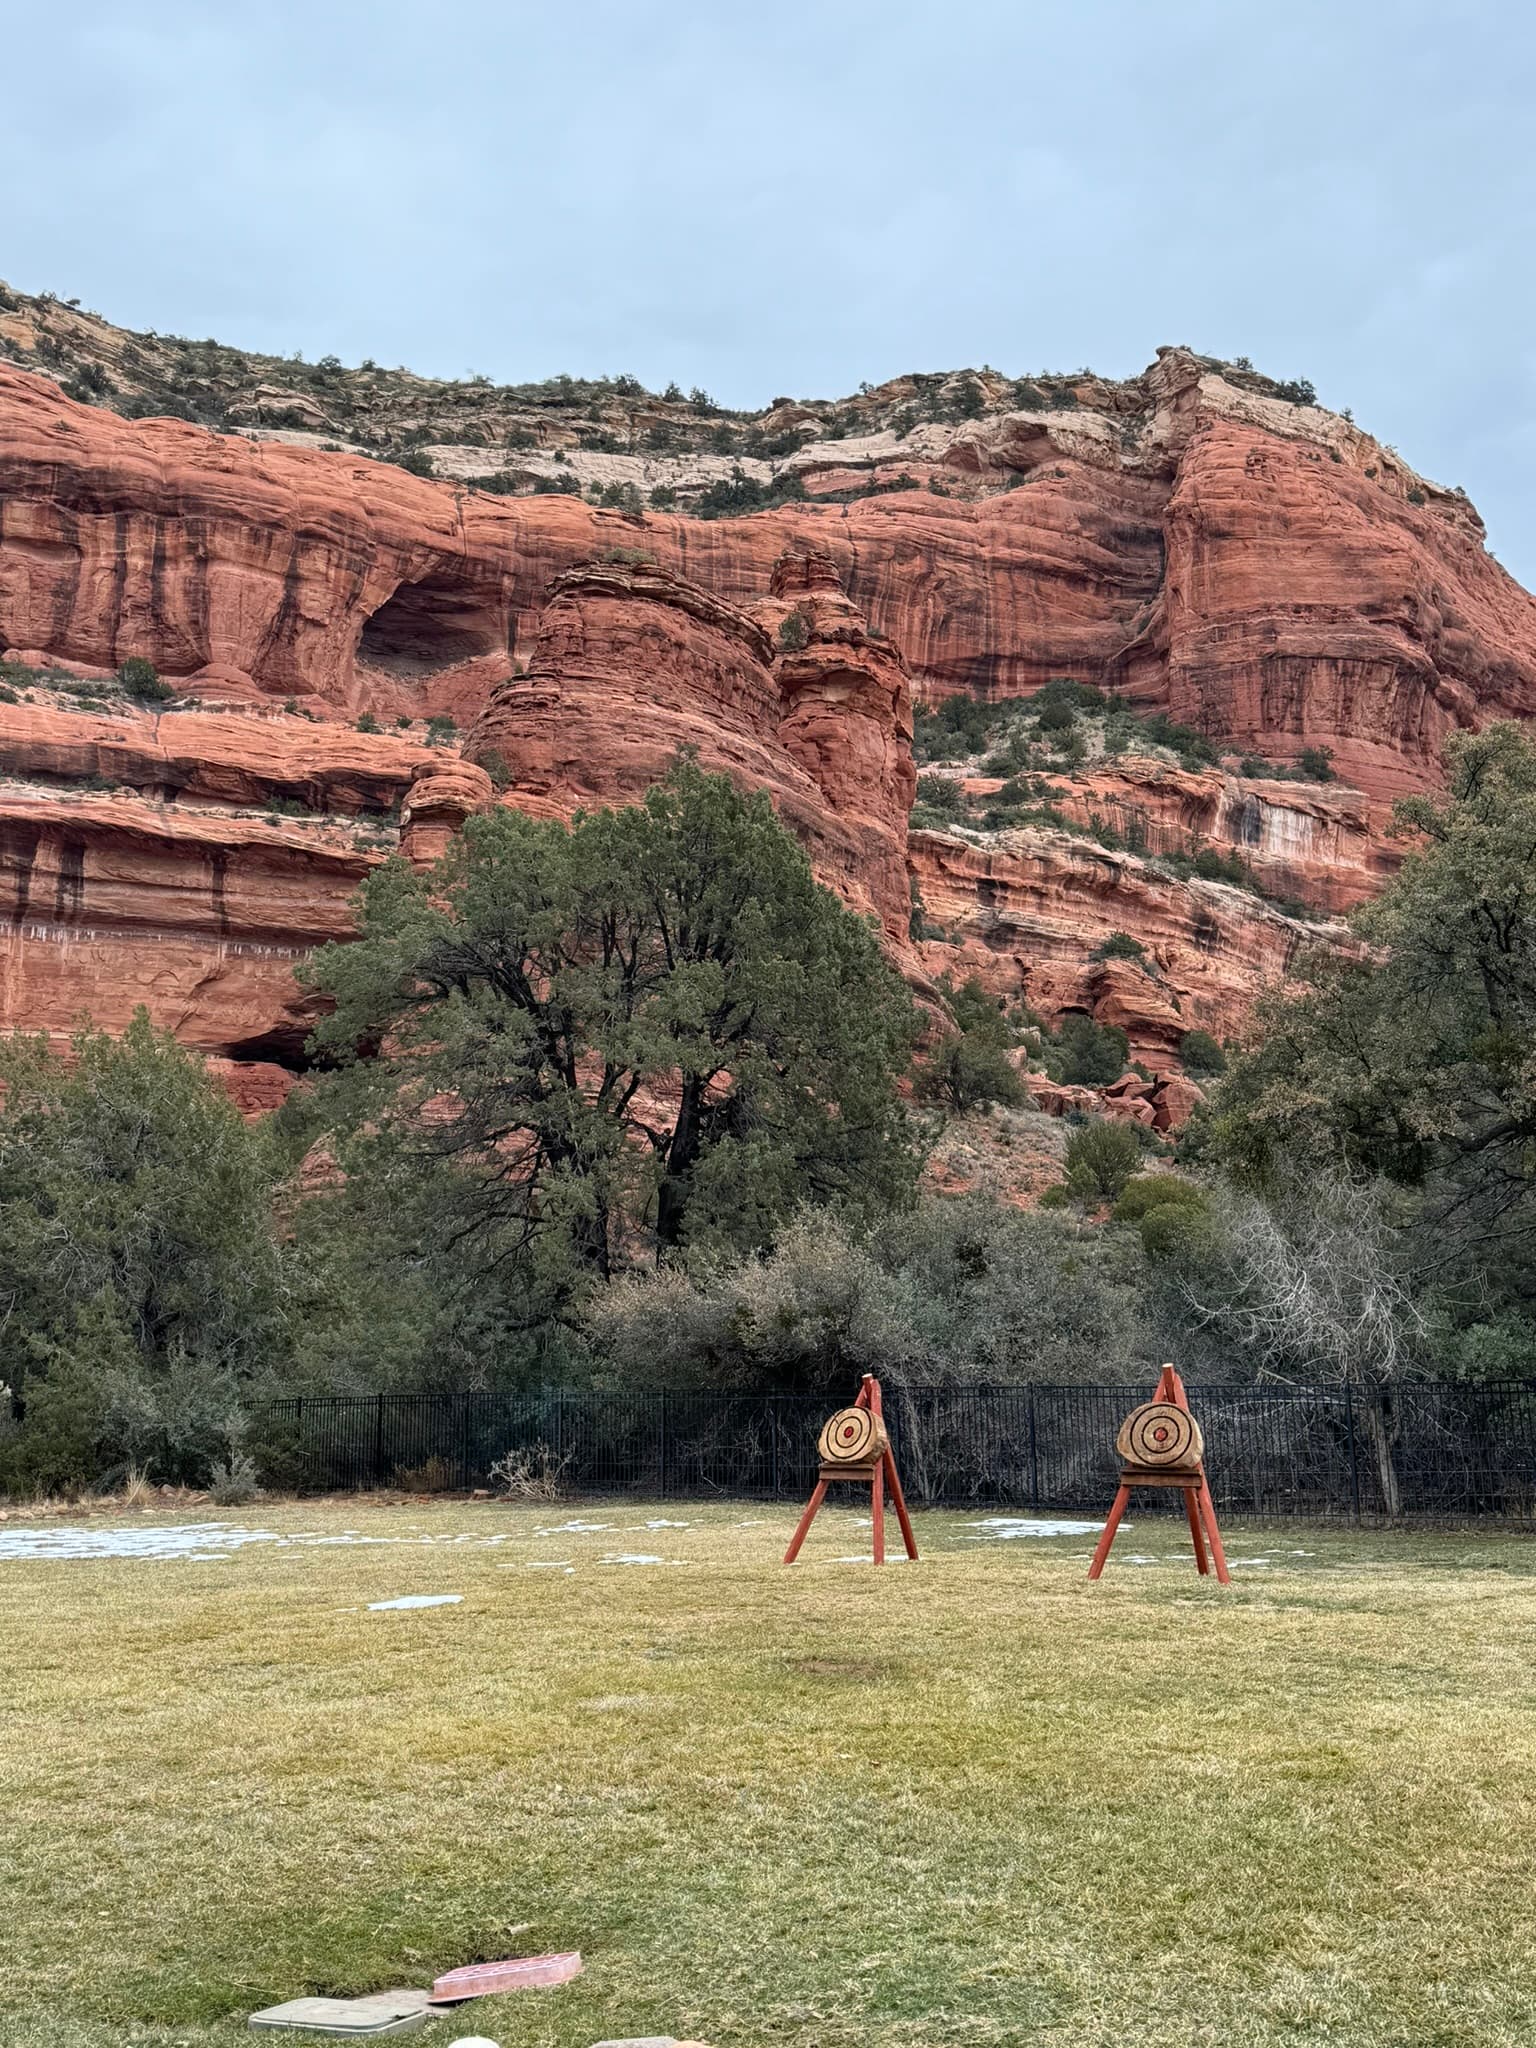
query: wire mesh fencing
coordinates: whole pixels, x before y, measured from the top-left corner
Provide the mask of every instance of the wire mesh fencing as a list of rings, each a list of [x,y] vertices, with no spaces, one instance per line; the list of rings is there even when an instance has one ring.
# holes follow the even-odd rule
[[[825,1397],[697,1391],[547,1390],[294,1397],[269,1403],[253,1419],[253,1440],[269,1483],[316,1491],[358,1488],[463,1491],[495,1486],[530,1498],[631,1493],[655,1498],[804,1497],[816,1480],[816,1436],[832,1404]],[[1205,1434],[1207,1470],[1218,1509],[1237,1516],[1536,1517],[1536,1385],[1417,1382],[1387,1389],[1245,1384],[1192,1385],[1187,1393]],[[1026,1385],[886,1392],[886,1418],[908,1496],[923,1505],[1103,1510],[1117,1482],[1114,1434],[1139,1392],[1125,1385]],[[1173,1496],[1137,1506],[1146,1513],[1179,1506]]]

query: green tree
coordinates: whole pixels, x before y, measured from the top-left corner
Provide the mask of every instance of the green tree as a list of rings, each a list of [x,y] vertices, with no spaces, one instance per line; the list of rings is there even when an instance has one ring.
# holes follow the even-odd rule
[[[869,927],[814,881],[807,860],[762,793],[749,797],[686,758],[636,807],[577,815],[569,827],[504,809],[473,819],[434,871],[420,876],[398,859],[377,870],[361,891],[359,941],[321,949],[305,978],[336,1005],[313,1042],[347,1068],[328,1088],[332,1121],[351,1136],[348,1159],[396,1188],[428,1189],[414,1208],[424,1245],[471,1261],[478,1288],[512,1290],[536,1313],[549,1313],[653,1247],[761,1245],[800,1203],[873,1210],[912,1199],[919,1157],[898,1091],[916,1033],[916,1011]]]
[[[120,664],[117,673],[118,682],[128,696],[138,702],[151,705],[165,704],[173,700],[176,694],[173,688],[164,682],[151,662],[146,657],[130,656]]]
[[[1058,1082],[1073,1085],[1103,1085],[1118,1079],[1125,1070],[1129,1054],[1129,1039],[1120,1026],[1100,1025],[1088,1015],[1073,1011],[1063,1017],[1055,1034],[1042,1034],[1042,1057],[1047,1073]]]
[[[1226,1071],[1227,1059],[1224,1050],[1211,1033],[1199,1028],[1194,1028],[1184,1034],[1179,1044],[1179,1057],[1186,1073],[1196,1077],[1206,1077],[1219,1075]]]
[[[1253,1046],[1234,1063],[1210,1111],[1196,1120],[1195,1144],[1253,1188],[1276,1188],[1292,1172],[1329,1164],[1362,1182],[1377,1177],[1412,1192],[1405,1226],[1417,1233],[1416,1286],[1445,1289],[1454,1319],[1478,1322],[1504,1305],[1536,1302],[1536,830],[1536,748],[1520,727],[1499,723],[1450,742],[1447,796],[1403,800],[1396,816],[1422,839],[1382,896],[1354,917],[1362,947],[1352,955],[1319,952],[1301,965],[1300,985],[1262,1008]]]
[[[83,1024],[64,1058],[43,1037],[0,1040],[0,1298],[7,1319],[6,1369],[19,1425],[0,1441],[0,1473],[11,1483],[54,1485],[89,1480],[133,1460],[169,1480],[202,1480],[239,1437],[241,1401],[254,1380],[280,1365],[287,1347],[287,1275],[273,1224],[272,1199],[278,1164],[266,1133],[248,1128],[199,1058],[153,1027],[142,1008],[119,1039]]]
[[[1142,1149],[1134,1130],[1127,1123],[1094,1120],[1074,1132],[1067,1144],[1065,1155],[1065,1183],[1072,1197],[1089,1205],[1117,1201],[1140,1163]]]
[[[803,1213],[791,1220],[770,1250],[735,1260],[714,1259],[626,1276],[591,1299],[586,1322],[599,1358],[624,1384],[710,1385],[844,1395],[862,1371],[880,1372],[889,1392],[1000,1381],[1117,1379],[1138,1373],[1138,1252],[1131,1234],[1098,1232],[1070,1217],[1018,1210],[977,1196],[926,1202],[859,1230],[843,1218]],[[904,1443],[910,1450],[915,1420],[904,1418]]]
[[[979,977],[972,976],[956,991],[946,979],[941,983],[958,1030],[938,1043],[922,1076],[924,1091],[961,1113],[995,1102],[1017,1107],[1027,1101],[1027,1092],[1007,1053],[1014,1040],[1001,1003],[987,992]]]

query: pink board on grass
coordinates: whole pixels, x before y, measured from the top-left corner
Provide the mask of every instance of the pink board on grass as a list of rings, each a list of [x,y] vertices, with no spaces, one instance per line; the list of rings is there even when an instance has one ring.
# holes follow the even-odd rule
[[[433,2003],[448,2003],[520,1989],[555,1986],[570,1981],[583,1970],[579,1952],[560,1952],[525,1958],[496,1961],[454,1969],[434,1981],[431,1995]]]

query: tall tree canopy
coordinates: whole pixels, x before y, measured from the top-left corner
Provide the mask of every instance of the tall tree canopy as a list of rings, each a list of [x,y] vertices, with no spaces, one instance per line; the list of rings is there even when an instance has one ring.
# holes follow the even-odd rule
[[[1282,1159],[1330,1159],[1356,1175],[1377,1175],[1422,1193],[1422,1217],[1434,1236],[1425,1251],[1447,1271],[1458,1262],[1478,1271],[1484,1284],[1528,1291],[1536,1253],[1536,749],[1523,729],[1504,722],[1450,742],[1446,798],[1415,797],[1397,805],[1398,820],[1423,837],[1386,892],[1354,919],[1363,949],[1352,959],[1324,953],[1305,964],[1303,988],[1269,1002],[1259,1019],[1255,1047],[1239,1061],[1222,1090],[1209,1136],[1228,1167],[1261,1184]]]
[[[814,881],[806,858],[769,806],[684,758],[640,805],[549,823],[504,807],[474,820],[430,874],[391,861],[362,890],[360,939],[315,955],[307,978],[335,1001],[315,1043],[349,1067],[330,1087],[332,1117],[369,1184],[410,1208],[425,1256],[462,1262],[480,1294],[499,1285],[525,1301],[530,1318],[647,1253],[702,1247],[750,1249],[768,1242],[777,1224],[805,1202],[867,1213],[911,1200],[919,1159],[898,1089],[914,1044],[917,1013],[869,927]]]

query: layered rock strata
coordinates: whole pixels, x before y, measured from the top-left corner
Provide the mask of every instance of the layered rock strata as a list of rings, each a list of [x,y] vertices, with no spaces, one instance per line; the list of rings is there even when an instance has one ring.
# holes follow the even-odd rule
[[[1220,1037],[1241,1032],[1260,993],[1279,985],[1302,947],[1344,934],[1341,929],[1302,924],[1246,892],[1226,884],[1168,877],[1134,854],[1110,851],[1080,838],[1037,828],[1000,834],[985,848],[957,835],[915,829],[909,849],[927,936],[919,951],[929,972],[959,981],[974,973],[997,993],[1023,1001],[1049,1023],[1076,1011],[1127,1031],[1132,1056],[1158,1072],[1175,1068],[1183,1033],[1197,1026]],[[1144,948],[1144,958],[1103,957],[1100,950],[1116,932],[1134,936]]]
[[[1269,896],[1293,898],[1328,914],[1340,914],[1375,895],[1400,865],[1407,842],[1393,833],[1391,805],[1340,785],[1242,777],[1216,770],[1189,772],[1153,758],[1129,757],[1050,780],[1052,808],[1094,831],[1104,827],[1133,849],[1151,854],[1194,854],[1207,846],[1242,859]],[[971,777],[964,782],[967,793],[983,801],[1004,786],[1000,777]]]
[[[900,422],[922,396],[920,379],[864,407],[868,431],[836,437],[815,409],[776,408],[777,429],[807,438],[773,464],[810,497],[737,520],[597,509],[572,496],[496,497],[343,452],[118,415],[64,398],[55,381],[0,365],[0,650],[95,673],[145,655],[196,709],[83,713],[38,688],[0,705],[0,809],[11,930],[2,1022],[64,1032],[81,1008],[115,1024],[140,1000],[190,1041],[245,1068],[244,1100],[266,1099],[302,1064],[307,1013],[290,976],[294,957],[349,928],[348,895],[396,836],[414,861],[432,861],[474,810],[497,798],[552,815],[637,795],[683,745],[772,797],[828,882],[874,917],[911,973],[978,972],[1052,1021],[1074,1008],[1124,1026],[1141,1061],[1166,1074],[1189,1027],[1231,1032],[1316,933],[1245,891],[1175,878],[1141,858],[1043,828],[988,836],[907,832],[912,694],[1018,695],[1062,674],[1117,690],[1242,752],[1284,761],[1326,745],[1350,788],[1195,774],[1128,758],[1063,780],[1059,808],[1152,854],[1212,846],[1240,853],[1263,888],[1336,913],[1377,889],[1402,851],[1384,832],[1390,796],[1435,781],[1444,737],[1493,716],[1536,711],[1536,604],[1497,567],[1466,499],[1427,484],[1349,422],[1177,350],[1136,380],[1080,379],[1032,397],[979,376],[980,418]],[[469,761],[378,726],[436,716],[470,728]],[[920,965],[907,947],[912,882],[929,930]],[[1139,939],[1141,961],[1099,956],[1116,931]]]
[[[856,908],[876,916],[893,944],[904,945],[909,915],[904,832],[913,784],[910,689],[900,657],[872,646],[858,616],[836,590],[836,578],[806,602],[795,651],[777,657],[768,630],[746,612],[648,561],[634,558],[591,563],[557,577],[539,619],[527,670],[499,685],[465,742],[468,757],[496,770],[521,808],[562,816],[581,806],[634,800],[664,775],[681,748],[693,749],[706,769],[728,773],[744,786],[768,789],[778,813],[805,844],[818,875]]]
[[[1491,715],[1536,709],[1536,604],[1487,554],[1476,514],[1463,497],[1429,484],[1339,415],[1254,394],[1184,351],[1165,351],[1141,380],[1081,380],[1068,406],[994,411],[960,426],[918,425],[907,435],[917,487],[715,521],[595,509],[570,496],[496,497],[344,453],[211,433],[177,421],[131,421],[66,399],[52,381],[0,366],[0,636],[12,647],[107,666],[139,653],[198,693],[224,701],[294,696],[339,713],[476,715],[530,635],[552,578],[611,547],[632,547],[736,606],[761,598],[784,548],[807,542],[831,559],[853,604],[908,659],[920,692],[1025,693],[1057,674],[1113,687],[1247,750],[1287,760],[1309,745],[1330,745],[1349,781],[1380,796],[1432,780],[1445,734]],[[801,463],[893,460],[907,452],[886,429],[889,450],[816,441]]]

